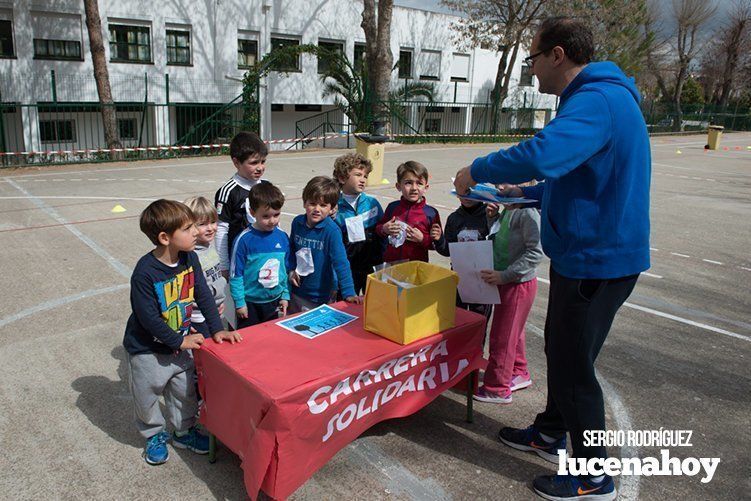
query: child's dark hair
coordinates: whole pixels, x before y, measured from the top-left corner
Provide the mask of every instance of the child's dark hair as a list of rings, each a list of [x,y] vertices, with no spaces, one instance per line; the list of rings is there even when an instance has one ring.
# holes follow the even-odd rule
[[[405,174],[410,173],[414,175],[418,178],[422,179],[427,183],[429,180],[429,174],[427,168],[422,164],[416,161],[408,161],[401,164],[397,167],[397,182],[401,182]]]
[[[316,202],[319,201],[331,205],[332,208],[337,206],[339,198],[340,190],[339,184],[331,178],[324,176],[318,176],[311,179],[304,188],[302,196],[304,204],[310,201]]]
[[[334,165],[333,176],[334,180],[340,183],[342,178],[348,178],[351,171],[356,168],[363,169],[368,176],[372,170],[372,162],[359,153],[348,153],[335,159]]]
[[[256,211],[262,207],[268,207],[275,210],[281,210],[285,200],[283,194],[279,188],[271,183],[267,182],[261,182],[252,187],[248,196],[248,202],[251,210]]]
[[[161,199],[151,203],[141,214],[139,222],[141,231],[147,236],[154,245],[160,245],[158,236],[162,231],[170,235],[187,223],[196,221],[194,215],[188,206],[180,202],[171,200]]]
[[[250,157],[257,154],[259,157],[264,158],[268,155],[268,149],[266,145],[255,133],[242,131],[234,136],[230,143],[230,157],[242,162],[246,160]]]

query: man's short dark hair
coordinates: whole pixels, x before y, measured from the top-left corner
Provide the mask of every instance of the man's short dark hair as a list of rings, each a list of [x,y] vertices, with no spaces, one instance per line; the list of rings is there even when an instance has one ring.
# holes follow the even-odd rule
[[[594,46],[592,30],[584,22],[568,17],[552,17],[544,20],[540,26],[538,33],[539,41],[538,50],[550,50],[557,46],[563,48],[565,54],[570,60],[579,65],[588,64],[594,58]]]
[[[262,207],[268,207],[275,210],[280,210],[285,202],[284,195],[278,187],[269,182],[260,182],[252,187],[248,196],[248,202],[251,210],[256,211]]]
[[[302,196],[304,203],[311,202],[321,202],[329,205],[333,208],[338,205],[340,190],[339,184],[330,177],[322,176],[318,176],[311,179],[304,188]]]
[[[239,162],[243,162],[252,156],[257,154],[259,157],[264,158],[268,155],[268,149],[266,145],[255,133],[242,131],[235,135],[231,141],[230,146],[230,157],[238,160]]]

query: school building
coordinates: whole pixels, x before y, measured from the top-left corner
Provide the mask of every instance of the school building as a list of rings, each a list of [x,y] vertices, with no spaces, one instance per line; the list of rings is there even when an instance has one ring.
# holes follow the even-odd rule
[[[196,1],[99,0],[106,57],[120,135],[124,146],[142,146],[209,143],[224,140],[229,126],[240,111],[232,106],[242,94],[242,77],[249,67],[274,47],[299,44],[315,44],[343,52],[352,62],[364,57],[365,39],[361,26],[362,3],[345,0],[302,0]],[[91,149],[105,147],[83,3],[79,0],[43,2],[36,0],[0,1],[0,151],[35,151]],[[482,133],[487,127],[489,98],[497,70],[498,56],[493,50],[463,48],[450,26],[460,18],[446,14],[395,6],[393,11],[391,47],[397,67],[392,75],[394,89],[408,81],[433,82],[436,92],[434,103],[404,102],[405,121],[392,129],[405,133],[441,135]],[[290,139],[348,130],[348,120],[335,105],[333,96],[323,97],[317,56],[304,53],[283,72],[272,72],[262,80],[260,91],[261,136],[270,140]],[[522,51],[517,59],[510,94],[503,107],[527,110],[524,114],[508,113],[503,124],[508,130],[541,128],[551,117],[556,98],[538,93],[535,80],[522,60],[527,54]],[[302,143],[289,142],[273,145],[277,148],[300,147]]]

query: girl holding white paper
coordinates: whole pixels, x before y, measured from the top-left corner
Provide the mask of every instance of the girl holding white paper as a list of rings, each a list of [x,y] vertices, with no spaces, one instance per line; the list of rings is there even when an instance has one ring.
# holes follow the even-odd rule
[[[478,401],[494,403],[512,403],[512,391],[528,387],[532,383],[527,367],[525,341],[525,324],[537,292],[536,269],[543,257],[540,239],[540,215],[536,209],[507,207],[499,214],[499,205],[487,204],[488,217],[493,221],[489,238],[493,238],[494,270],[481,270],[481,276],[486,282],[498,286],[502,304],[495,305],[493,319],[489,334],[489,362],[485,371],[483,384],[474,397]]]

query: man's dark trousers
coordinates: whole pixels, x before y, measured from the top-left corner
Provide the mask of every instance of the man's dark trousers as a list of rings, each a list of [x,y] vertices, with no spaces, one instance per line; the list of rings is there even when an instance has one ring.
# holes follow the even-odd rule
[[[559,274],[550,266],[550,288],[544,336],[548,372],[547,376],[548,392],[546,410],[536,416],[535,426],[541,433],[556,438],[563,437],[568,430],[571,438],[573,458],[606,458],[606,447],[584,447],[584,430],[605,430],[604,402],[602,392],[595,375],[594,363],[609,331],[617,311],[630,295],[639,276],[635,275],[614,279],[570,279]]]

